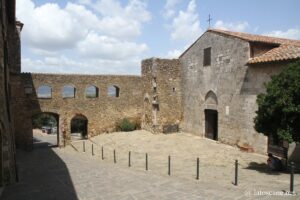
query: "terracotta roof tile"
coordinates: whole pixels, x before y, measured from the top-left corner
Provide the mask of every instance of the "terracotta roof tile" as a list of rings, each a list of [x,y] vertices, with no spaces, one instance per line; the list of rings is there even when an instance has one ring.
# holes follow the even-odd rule
[[[268,62],[279,61],[291,60],[300,58],[300,46],[298,46],[283,44],[278,47],[274,48],[263,54],[257,57],[250,59],[248,63],[251,64]]]
[[[271,37],[267,36],[250,34],[246,33],[229,31],[216,29],[210,29],[206,32],[212,32],[229,36],[235,37],[240,39],[245,40],[249,42],[254,42],[267,43],[280,45],[283,44],[289,44],[297,46],[300,46],[300,41],[298,40],[294,40],[281,38]]]
[[[248,64],[262,63],[266,62],[283,61],[287,60],[300,59],[300,42],[299,40],[295,40],[280,38],[266,36],[250,34],[246,33],[229,31],[225,30],[214,29],[210,29],[206,31],[218,34],[229,37],[234,37],[252,43],[262,43],[274,45],[274,48],[259,56],[252,58],[248,61]],[[201,37],[200,37],[179,57],[181,57],[198,41]]]
[[[253,58],[248,61],[248,64],[263,63],[267,62],[282,61],[288,60],[299,59],[300,57],[300,42],[299,40],[295,40],[280,38],[251,34],[245,33],[228,31],[224,30],[213,29],[209,29],[208,32],[213,32],[215,33],[238,38],[249,42],[262,43],[278,45],[278,47],[274,47],[274,48],[259,56]]]

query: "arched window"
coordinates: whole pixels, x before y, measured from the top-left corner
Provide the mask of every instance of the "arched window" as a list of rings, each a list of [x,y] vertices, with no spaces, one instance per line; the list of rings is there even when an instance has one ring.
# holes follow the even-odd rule
[[[62,94],[63,98],[75,98],[75,87],[74,87],[71,85],[66,85],[68,86],[65,86],[64,85],[63,90]]]
[[[108,88],[108,96],[113,97],[119,97],[119,93],[120,91],[119,87],[118,87],[114,85],[109,87]]]
[[[98,96],[98,88],[95,86],[91,85],[87,87],[85,91],[85,97],[88,98],[97,98]]]
[[[37,91],[37,97],[40,98],[47,99],[52,98],[52,88],[49,86],[43,85],[39,87]]]

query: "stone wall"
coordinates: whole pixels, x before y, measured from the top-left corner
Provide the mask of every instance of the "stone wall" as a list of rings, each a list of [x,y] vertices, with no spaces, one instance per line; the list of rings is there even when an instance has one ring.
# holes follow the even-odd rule
[[[10,100],[11,100],[10,89],[11,87],[10,70],[17,67],[13,65],[12,59],[20,59],[9,56],[10,53],[19,53],[20,49],[16,46],[13,45],[17,43],[14,42],[10,36],[16,33],[15,21],[14,8],[14,1],[10,1],[0,0],[0,9],[1,13],[0,18],[0,186],[17,181],[16,180],[15,161],[15,152],[14,137],[13,133],[14,129],[12,121],[12,116]]]
[[[278,47],[278,45],[256,43],[250,43],[250,48],[251,48],[250,52],[250,56],[253,57],[257,57],[265,53],[275,47]]]
[[[78,115],[82,115],[86,117],[88,121],[88,138],[103,133],[115,131],[116,122],[125,117],[134,120],[140,120],[142,109],[142,105],[141,76],[87,75],[37,74],[25,73],[18,77],[14,77],[14,89],[13,96],[15,97],[13,105],[18,118],[16,126],[17,127],[16,138],[17,145],[22,146],[30,146],[32,142],[32,117],[42,112],[56,114],[59,116],[60,145],[62,145],[65,139],[70,141],[70,123],[73,117]],[[52,87],[52,98],[44,99],[37,97],[37,89],[44,85]],[[64,85],[73,85],[76,89],[75,98],[63,98],[62,94]],[[98,87],[99,94],[97,98],[87,98],[85,95],[85,89],[91,85]],[[108,95],[108,86],[117,86],[119,89],[119,97],[112,97]],[[32,87],[32,93],[28,94],[29,87]]]
[[[180,63],[178,59],[169,60],[167,59],[150,58],[142,61],[142,77],[143,87],[144,103],[143,114],[142,127],[147,130],[154,132],[169,132],[176,131],[176,128],[171,127],[179,127],[180,122],[182,119],[182,108],[181,99],[182,95],[181,86],[181,78]]]
[[[282,67],[273,64],[261,66],[248,66],[246,64],[250,57],[250,46],[248,42],[236,38],[223,36],[210,32],[206,32],[193,46],[180,57],[183,69],[182,80],[184,118],[183,123],[184,130],[199,135],[204,136],[205,130],[205,118],[204,109],[215,109],[218,113],[218,140],[222,142],[263,153],[267,152],[267,138],[261,134],[257,133],[254,129],[253,119],[257,108],[256,99],[257,94],[264,91],[263,83],[270,80],[270,75],[278,73]],[[203,66],[203,50],[211,46],[211,66]],[[216,95],[216,101],[215,106],[208,102],[210,94]]]

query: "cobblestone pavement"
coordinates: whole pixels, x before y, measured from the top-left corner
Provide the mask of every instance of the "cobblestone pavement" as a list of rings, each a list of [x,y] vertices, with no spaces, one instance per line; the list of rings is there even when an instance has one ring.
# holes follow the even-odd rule
[[[85,153],[83,153],[83,141],[74,141],[73,145],[78,151],[78,153],[89,157],[97,157],[101,162],[114,163],[113,152],[115,149],[116,155],[117,165],[124,168],[128,168],[128,160],[129,150],[131,153],[131,168],[140,171],[145,171],[145,153],[148,153],[149,173],[159,175],[166,175],[168,168],[168,155],[171,155],[171,173],[173,177],[195,181],[196,171],[196,158],[199,157],[200,161],[200,181],[206,180],[207,184],[217,182],[220,186],[225,187],[231,186],[234,178],[235,158],[239,160],[239,188],[266,191],[278,191],[289,190],[290,176],[289,171],[277,172],[271,171],[266,164],[267,156],[251,153],[241,152],[238,148],[234,147],[186,133],[166,134],[155,134],[145,131],[140,130],[132,132],[119,132],[101,135],[85,140]],[[298,172],[295,176],[295,191],[300,191],[300,175]],[[101,160],[101,147],[103,147],[105,160]],[[94,156],[92,156],[91,147],[93,143]]]
[[[71,200],[82,199],[100,199],[115,199],[120,200],[124,199],[128,200],[133,199],[170,199],[174,200],[195,199],[231,199],[299,199],[299,196],[278,196],[256,195],[258,191],[252,191],[253,186],[249,185],[248,190],[244,187],[229,185],[226,187],[218,184],[218,179],[214,182],[207,182],[205,180],[198,180],[182,179],[174,176],[160,175],[151,172],[122,167],[120,165],[101,161],[98,156],[92,157],[85,154],[76,152],[70,147],[62,149],[56,148],[51,148],[45,144],[45,147],[36,148],[31,152],[18,151],[17,155],[19,170],[20,182],[14,185],[7,186],[4,191],[1,199],[6,200],[35,200],[44,199],[48,200],[53,199]]]

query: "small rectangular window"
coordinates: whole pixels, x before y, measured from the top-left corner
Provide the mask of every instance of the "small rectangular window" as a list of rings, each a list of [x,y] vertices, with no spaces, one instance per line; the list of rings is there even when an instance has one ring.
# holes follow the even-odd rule
[[[211,64],[211,47],[204,49],[203,65],[204,66],[210,66]]]

